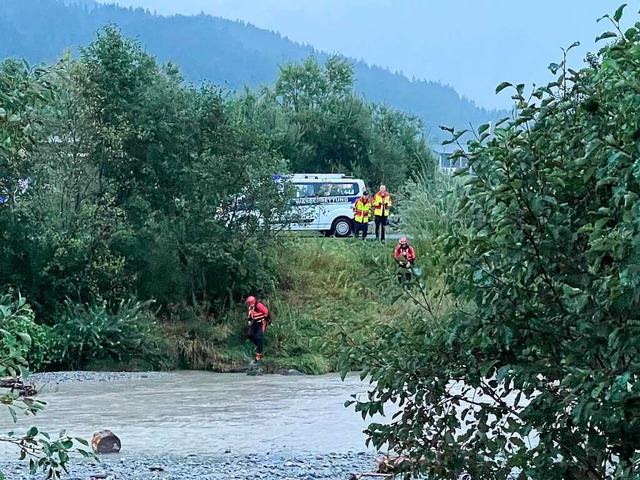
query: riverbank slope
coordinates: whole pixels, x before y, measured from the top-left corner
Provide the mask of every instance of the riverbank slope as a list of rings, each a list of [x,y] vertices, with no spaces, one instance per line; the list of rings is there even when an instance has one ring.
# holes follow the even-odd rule
[[[308,374],[320,374],[338,369],[338,351],[345,335],[360,341],[366,339],[366,323],[375,318],[391,318],[402,306],[394,303],[387,294],[389,279],[393,274],[391,269],[393,245],[358,241],[353,239],[315,238],[289,238],[278,251],[276,261],[279,281],[274,287],[275,295],[262,299],[273,312],[274,320],[266,334],[266,354],[263,363],[266,373],[293,369]],[[253,348],[245,335],[245,309],[241,306],[220,322],[212,323],[195,318],[163,323],[163,329],[181,356],[184,368],[207,369],[222,372],[243,371],[253,358]]]

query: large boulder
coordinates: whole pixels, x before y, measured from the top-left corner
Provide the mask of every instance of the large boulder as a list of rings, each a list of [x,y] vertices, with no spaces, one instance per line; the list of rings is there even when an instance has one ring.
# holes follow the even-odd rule
[[[95,453],[100,454],[104,454],[119,453],[121,446],[121,441],[114,433],[109,430],[101,430],[101,431],[94,433],[91,444]]]

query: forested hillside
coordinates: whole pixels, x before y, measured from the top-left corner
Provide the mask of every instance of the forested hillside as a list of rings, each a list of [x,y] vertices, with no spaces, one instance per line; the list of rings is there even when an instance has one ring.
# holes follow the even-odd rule
[[[0,58],[23,57],[32,62],[55,61],[68,46],[76,54],[79,46],[91,43],[98,29],[108,23],[117,24],[125,35],[139,38],[148,51],[162,62],[171,61],[178,64],[186,79],[197,83],[207,80],[234,90],[247,85],[252,87],[275,82],[279,64],[288,61],[299,61],[314,53],[321,62],[327,58],[327,54],[293,42],[274,33],[246,24],[205,15],[162,17],[140,9],[134,10],[110,5],[93,7],[91,2],[71,2],[69,6],[58,0],[3,0],[0,10]],[[369,101],[384,103],[422,118],[430,137],[441,139],[440,124],[465,128],[470,123],[477,125],[503,114],[479,108],[470,101],[459,96],[452,88],[435,82],[412,81],[401,75],[354,60],[356,88]]]

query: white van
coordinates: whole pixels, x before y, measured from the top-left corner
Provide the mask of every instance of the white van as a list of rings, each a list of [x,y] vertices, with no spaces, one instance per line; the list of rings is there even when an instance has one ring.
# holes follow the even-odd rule
[[[294,174],[292,175],[274,175],[273,179],[277,184],[287,183],[291,188],[290,211],[279,221],[273,222],[280,224],[284,230],[301,231],[319,231],[328,236],[347,237],[353,233],[353,205],[365,190],[364,180],[341,174]],[[228,222],[248,216],[253,217],[261,225],[262,219],[259,213],[252,208],[251,202],[247,201],[245,194],[241,193],[230,198],[228,204],[217,208],[215,217],[223,219]]]
[[[289,229],[299,231],[320,231],[326,235],[334,235],[338,237],[345,237],[351,235],[353,231],[353,205],[365,190],[364,180],[341,174],[319,174],[296,174],[285,177],[292,186],[295,196],[291,201],[297,223],[291,223]]]

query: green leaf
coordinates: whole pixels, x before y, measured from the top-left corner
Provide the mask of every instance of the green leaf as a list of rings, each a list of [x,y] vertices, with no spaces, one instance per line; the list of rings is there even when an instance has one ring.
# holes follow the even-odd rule
[[[639,33],[637,28],[635,27],[631,27],[626,30],[624,35],[626,39],[630,41],[634,41],[638,35]]]
[[[508,87],[513,86],[513,84],[505,81],[505,82],[500,83],[496,88],[495,93],[497,94],[501,92],[503,90]]]
[[[609,31],[607,32],[606,32],[597,37],[596,36],[595,42],[598,42],[604,39],[615,38],[617,38],[618,35],[616,33]]]
[[[627,4],[625,3],[626,4],[622,4],[615,12],[613,18],[615,22],[619,22],[621,19],[623,15],[623,12]]]
[[[38,431],[37,427],[33,426],[27,432],[27,436],[31,437],[35,437],[38,433]]]
[[[566,49],[567,52],[576,47],[580,46],[580,42],[578,41],[577,41],[572,44]]]
[[[603,382],[599,384],[591,391],[591,396],[593,399],[597,399],[600,395],[602,391],[606,386],[606,383]]]
[[[525,444],[523,440],[519,437],[517,436],[513,436],[510,438],[510,442],[514,445],[520,448],[525,448]]]
[[[21,341],[27,345],[31,345],[32,344],[32,340],[30,335],[29,334],[20,332],[21,333],[17,333],[17,336]]]

